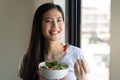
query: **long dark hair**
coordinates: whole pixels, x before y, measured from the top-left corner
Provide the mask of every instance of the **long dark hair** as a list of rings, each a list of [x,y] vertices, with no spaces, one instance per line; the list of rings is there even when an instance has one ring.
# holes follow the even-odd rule
[[[33,21],[32,30],[30,42],[28,50],[25,56],[25,61],[23,65],[23,80],[37,80],[39,76],[38,76],[37,72],[38,68],[38,64],[43,61],[44,61],[44,57],[45,45],[45,39],[43,35],[41,29],[42,31],[41,27],[42,23],[43,14],[49,10],[54,9],[54,8],[59,10],[63,17],[63,21],[64,19],[64,14],[62,8],[60,6],[53,3],[46,3],[44,4],[37,8],[37,9],[35,13]]]

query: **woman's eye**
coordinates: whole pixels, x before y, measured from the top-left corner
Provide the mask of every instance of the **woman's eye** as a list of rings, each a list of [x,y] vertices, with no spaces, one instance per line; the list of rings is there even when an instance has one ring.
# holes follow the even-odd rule
[[[44,22],[47,23],[51,23],[52,21],[52,19],[45,19]]]
[[[62,22],[64,20],[59,19],[61,20],[56,21],[58,22]]]
[[[53,22],[51,20],[47,20],[44,22]]]

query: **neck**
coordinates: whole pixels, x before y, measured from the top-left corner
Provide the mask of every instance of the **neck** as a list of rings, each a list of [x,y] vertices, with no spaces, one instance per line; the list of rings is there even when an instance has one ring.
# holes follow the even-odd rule
[[[54,41],[50,42],[47,42],[46,44],[48,53],[47,51],[47,54],[55,54],[62,50],[63,49],[63,45],[58,41]]]

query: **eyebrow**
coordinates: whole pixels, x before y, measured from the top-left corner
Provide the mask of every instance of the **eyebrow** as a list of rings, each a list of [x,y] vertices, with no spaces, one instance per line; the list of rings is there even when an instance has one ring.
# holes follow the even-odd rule
[[[46,18],[42,18],[45,19],[53,19],[49,17],[44,17]],[[57,19],[63,18],[62,19],[64,18],[62,17],[57,17]]]

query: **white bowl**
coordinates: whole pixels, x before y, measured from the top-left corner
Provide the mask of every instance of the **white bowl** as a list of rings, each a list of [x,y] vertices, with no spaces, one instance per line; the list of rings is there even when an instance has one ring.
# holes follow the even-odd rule
[[[52,80],[53,79],[60,79],[66,76],[69,70],[69,66],[67,69],[58,70],[54,70],[50,69],[41,68],[44,64],[45,66],[45,62],[41,62],[38,66],[39,69],[42,75],[43,76],[48,79]]]

